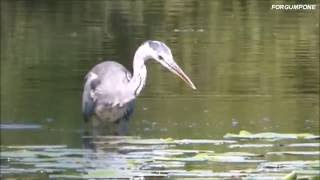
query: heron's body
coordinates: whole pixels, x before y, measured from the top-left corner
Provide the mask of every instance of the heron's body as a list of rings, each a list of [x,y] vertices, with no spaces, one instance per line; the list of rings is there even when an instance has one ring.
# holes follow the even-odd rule
[[[117,62],[111,61],[106,61],[97,65],[88,73],[86,77],[87,79],[85,87],[87,94],[83,93],[84,99],[88,96],[90,97],[89,101],[84,101],[83,108],[90,106],[89,110],[91,111],[87,113],[86,121],[93,115],[95,115],[101,120],[105,120],[111,122],[115,122],[123,117],[128,116],[132,113],[134,101],[134,95],[128,89],[124,88],[125,84],[128,84],[132,77],[131,73],[123,66]]]
[[[116,122],[122,124],[127,121],[132,113],[135,99],[140,93],[145,84],[147,72],[145,62],[150,59],[155,59],[170,70],[176,74],[189,84],[192,88],[196,89],[190,80],[173,60],[170,49],[163,43],[158,41],[147,41],[141,45],[136,52],[133,63],[133,74],[120,64],[113,61],[106,61],[98,64],[90,70],[86,76],[82,100],[82,109],[85,120],[88,120],[95,116],[99,121]]]

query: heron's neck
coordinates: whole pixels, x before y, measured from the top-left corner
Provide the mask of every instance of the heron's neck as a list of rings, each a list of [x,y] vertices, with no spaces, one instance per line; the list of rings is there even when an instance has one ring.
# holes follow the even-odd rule
[[[134,56],[133,65],[133,76],[130,82],[131,86],[129,87],[133,88],[133,90],[136,96],[139,95],[145,84],[147,75],[147,70],[145,64],[146,61],[152,57],[147,53],[147,48],[143,45],[139,47]]]

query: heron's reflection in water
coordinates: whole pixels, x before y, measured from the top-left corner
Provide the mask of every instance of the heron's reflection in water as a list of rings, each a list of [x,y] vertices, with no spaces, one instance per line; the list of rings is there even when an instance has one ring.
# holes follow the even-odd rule
[[[125,138],[130,138],[130,136],[120,136],[116,130],[118,124],[95,121],[87,123],[82,137],[83,148],[91,151],[93,153],[88,153],[83,156],[88,164],[85,165],[93,170],[97,170],[102,169],[103,171],[108,170],[106,171],[119,172],[128,171],[134,170],[130,166],[130,160],[126,157],[127,155],[119,151],[120,146],[117,142]],[[117,172],[115,176],[120,176]],[[127,132],[122,132],[123,134],[127,134]]]
[[[127,120],[125,121],[120,121],[116,123],[105,122],[98,119],[92,118],[90,122],[86,123],[83,133],[83,142],[84,148],[88,148],[90,149],[97,150],[97,144],[101,139],[106,140],[113,140],[120,139],[124,137],[129,137],[131,136],[127,136],[129,131],[128,132],[129,128],[128,127],[130,123],[131,122]]]

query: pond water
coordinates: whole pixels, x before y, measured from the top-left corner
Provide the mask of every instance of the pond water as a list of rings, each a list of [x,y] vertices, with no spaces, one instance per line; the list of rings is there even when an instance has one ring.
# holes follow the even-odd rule
[[[67,1],[18,1],[2,0],[1,6],[1,146],[18,145],[65,145],[69,148],[83,148],[83,134],[85,126],[81,113],[81,98],[84,76],[91,67],[104,60],[116,60],[131,70],[132,59],[136,49],[145,40],[152,39],[164,41],[172,50],[175,59],[199,89],[195,91],[186,86],[182,81],[155,63],[148,63],[148,76],[146,85],[137,101],[134,114],[131,119],[129,136],[152,139],[221,139],[226,133],[237,133],[242,130],[253,132],[306,133],[319,135],[319,2],[307,1],[318,5],[316,10],[306,11],[287,11],[271,10],[271,5],[278,1],[231,1],[189,0],[183,1],[175,0],[155,1],[139,0],[133,1],[127,0],[117,1],[105,0],[81,1],[77,0]]]

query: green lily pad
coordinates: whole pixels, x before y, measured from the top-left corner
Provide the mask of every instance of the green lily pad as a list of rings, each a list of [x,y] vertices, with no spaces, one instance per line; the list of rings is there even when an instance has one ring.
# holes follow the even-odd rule
[[[214,152],[215,151],[203,150],[193,150],[177,149],[167,149],[163,150],[153,150],[153,154],[157,156],[173,156],[184,155],[188,155],[205,154],[213,154]]]
[[[307,169],[312,169],[316,168],[319,169],[320,167],[320,161],[316,160],[314,161],[283,161],[269,162],[261,163],[258,168],[259,169],[277,168],[294,169],[298,170]]]
[[[210,144],[217,145],[228,144],[237,143],[237,141],[231,140],[215,140],[199,139],[184,139],[180,140],[175,140],[174,142],[178,144]]]
[[[320,176],[320,171],[317,169],[313,170],[295,170],[295,172],[299,175],[313,175]]]
[[[273,144],[232,144],[227,147],[232,148],[261,148],[272,147],[275,145]]]
[[[227,179],[236,178],[240,178],[245,176],[245,174],[241,173],[220,172],[214,172],[207,170],[193,170],[191,171],[183,171],[169,172],[168,175],[169,177],[178,178],[211,178],[209,179],[215,178],[219,179],[224,178],[229,178]]]
[[[258,154],[246,152],[227,152],[223,153],[215,154],[217,157],[217,155],[222,156],[236,156],[251,157],[263,157],[263,156],[262,154]]]
[[[209,160],[215,162],[220,162],[237,163],[257,163],[266,162],[266,160],[260,159],[253,159],[243,156],[231,156],[223,155],[221,156],[211,156]]]
[[[283,179],[286,180],[296,180],[297,179],[297,175],[294,171],[286,175]]]
[[[64,171],[65,170],[49,169],[36,168],[32,167],[34,168],[1,168],[1,174],[15,175],[18,174],[27,174],[44,173],[60,173]]]
[[[61,162],[53,162],[49,163],[39,163],[35,164],[35,167],[39,168],[48,169],[54,168],[59,169],[74,169],[83,168],[84,166],[84,164],[73,163]]]
[[[140,139],[140,137],[138,136],[82,136],[83,139],[99,139],[108,140],[123,139]]]
[[[170,148],[171,145],[128,145],[126,146],[118,146],[117,149],[119,153],[123,153],[124,154],[134,152],[148,151],[161,150]]]
[[[252,163],[265,162],[265,160],[256,159],[252,159],[249,157],[257,157],[258,155],[246,153],[242,153],[242,155],[240,156],[241,153],[238,153],[239,155],[236,155],[237,153],[232,154],[233,153],[220,154],[215,154],[213,155],[205,153],[199,153],[194,156],[190,157],[155,157],[152,159],[159,161],[173,161],[192,162],[204,162],[208,161],[217,162],[235,162]]]
[[[127,178],[125,179],[132,177],[132,176],[131,172],[123,170],[119,170],[110,168],[105,168],[107,169],[97,169],[88,171],[88,174],[82,175],[83,178],[91,179],[98,178],[112,178],[114,179],[119,178],[117,179],[123,178]]]
[[[9,146],[4,146],[4,148],[13,149],[27,149],[31,150],[42,149],[56,149],[67,148],[67,146],[65,145],[24,145],[20,146],[16,145],[13,146],[13,145]]]
[[[319,139],[320,137],[309,133],[299,133],[295,134],[291,133],[280,133],[268,132],[258,133],[254,134],[247,131],[242,130],[238,134],[226,133],[228,134],[224,135],[224,138],[229,139],[266,139],[273,140],[292,139]]]
[[[193,162],[199,162],[208,161],[209,157],[209,155],[205,153],[200,153],[192,157],[160,157],[162,156],[158,157],[153,157],[154,160],[161,161],[172,161]]]
[[[139,145],[160,145],[177,144],[172,140],[173,141],[166,139],[122,139],[124,140],[120,140],[110,141],[107,143],[111,144],[122,144]]]
[[[49,179],[85,179],[84,177],[80,175],[76,175],[62,174],[50,174],[49,177]]]
[[[320,148],[320,143],[295,143],[293,144],[289,144],[285,146],[292,147],[316,147]]]
[[[141,169],[146,170],[151,169],[149,170],[158,169],[171,169],[184,168],[186,164],[185,162],[177,161],[153,161],[149,163],[145,163],[141,168]]]
[[[16,150],[14,151],[1,151],[1,159],[11,158],[13,159],[20,158],[31,157],[35,157],[37,156],[35,152],[28,150]]]
[[[320,151],[282,151],[278,152],[267,152],[267,155],[296,155],[311,156],[318,156],[320,155]]]

